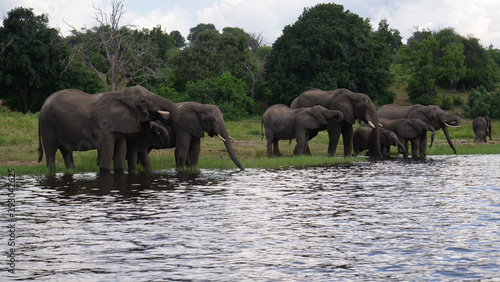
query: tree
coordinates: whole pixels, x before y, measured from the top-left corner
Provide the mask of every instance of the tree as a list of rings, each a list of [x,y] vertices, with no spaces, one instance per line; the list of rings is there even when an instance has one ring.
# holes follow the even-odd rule
[[[251,83],[251,98],[255,100],[255,94],[258,83],[264,74],[265,70],[265,63],[269,54],[270,54],[271,50],[270,46],[262,46],[263,38],[261,34],[250,33],[252,34],[248,34],[247,42],[246,42],[250,49],[250,51],[245,60],[242,64],[243,64],[245,72],[250,79]]]
[[[450,92],[455,93],[458,84],[461,78],[465,76],[467,69],[465,66],[465,56],[463,50],[463,44],[452,43],[444,47],[444,55],[442,58],[442,62],[444,65],[444,75],[448,78],[450,87]]]
[[[266,79],[273,96],[269,98],[269,103],[289,103],[302,92],[311,88],[330,89],[347,88],[353,91],[365,93],[373,99],[379,99],[386,94],[390,81],[389,69],[391,61],[391,56],[389,48],[374,37],[369,21],[362,18],[348,10],[344,11],[343,6],[334,4],[320,4],[310,8],[306,8],[295,23],[284,28],[283,35],[276,40],[272,47],[271,53],[266,61]]]
[[[104,87],[105,91],[115,91],[122,88],[131,82],[139,83],[143,80],[155,76],[156,70],[162,66],[162,60],[154,54],[162,54],[157,52],[149,39],[145,41],[141,40],[137,41],[137,33],[135,33],[127,26],[120,27],[120,21],[124,13],[123,8],[123,0],[119,1],[112,0],[112,11],[110,15],[106,15],[102,10],[96,8],[97,12],[95,18],[99,25],[89,30],[84,30],[80,32],[73,27],[73,34],[77,39],[78,44],[74,46],[73,50],[76,55],[82,59],[101,81]],[[152,31],[153,34],[157,34],[162,31],[160,27]],[[170,41],[173,47],[173,40]],[[151,33],[149,38],[153,38]]]
[[[204,31],[211,30],[217,30],[213,24],[207,24],[201,23],[197,25],[197,26],[190,29],[190,32],[187,38],[189,42],[190,41],[192,44],[197,38],[198,34]]]
[[[170,35],[174,40],[175,42],[175,46],[180,49],[186,46],[185,38],[182,35],[178,30],[175,30],[171,32]]]
[[[67,58],[69,54],[69,49],[64,40],[56,29],[48,27],[48,18],[45,14],[35,15],[31,9],[21,7],[9,11],[3,22],[3,27],[0,27],[0,43],[2,47],[0,73],[0,96],[12,110],[21,110],[24,114],[40,107],[45,97],[58,90],[64,88],[64,73],[68,68]]]

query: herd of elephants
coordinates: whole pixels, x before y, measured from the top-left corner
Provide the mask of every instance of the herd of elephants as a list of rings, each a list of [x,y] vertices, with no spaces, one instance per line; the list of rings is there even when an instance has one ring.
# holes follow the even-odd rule
[[[98,150],[99,174],[110,174],[112,163],[115,173],[123,172],[126,161],[129,171],[134,171],[139,162],[147,172],[150,168],[149,153],[150,149],[174,148],[176,167],[197,166],[200,153],[200,140],[207,132],[211,137],[216,135],[222,140],[230,157],[238,168],[244,169],[237,157],[223,119],[223,114],[217,106],[192,102],[175,103],[157,95],[140,86],[134,86],[121,91],[89,94],[74,89],[58,91],[47,98],[42,107],[39,116],[39,162],[46,154],[46,164],[51,173],[55,173],[55,156],[58,149],[61,153],[66,167],[74,168],[73,151]],[[277,141],[296,139],[295,155],[310,154],[308,142],[322,130],[327,130],[329,135],[328,155],[335,155],[341,133],[344,145],[344,156],[349,156],[353,150],[355,154],[368,150],[367,155],[376,158],[384,158],[389,152],[390,145],[397,146],[400,153],[407,157],[409,142],[413,159],[426,157],[427,131],[431,132],[431,147],[436,130],[442,129],[450,146],[456,155],[456,151],[448,132],[448,127],[459,127],[461,122],[459,116],[447,114],[437,106],[412,105],[414,106],[385,105],[377,109],[367,95],[344,89],[326,91],[311,89],[299,95],[290,106],[280,104],[269,107],[262,117],[262,126],[265,130],[268,157],[281,156]],[[476,139],[486,142],[486,137],[491,137],[491,120],[484,116],[472,121]],[[358,119],[362,125],[354,131],[353,126]]]

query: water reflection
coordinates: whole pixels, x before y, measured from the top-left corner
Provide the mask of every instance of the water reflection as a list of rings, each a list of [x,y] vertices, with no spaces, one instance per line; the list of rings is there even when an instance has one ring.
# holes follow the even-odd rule
[[[19,205],[16,217],[19,228],[18,273],[9,277],[18,279],[59,280],[77,279],[86,281],[121,280],[406,280],[494,279],[500,266],[500,188],[500,155],[454,156],[433,157],[424,162],[398,160],[302,169],[227,171],[203,170],[197,173],[168,171],[143,174],[97,176],[93,174],[62,175],[37,178],[19,175],[16,197]],[[3,206],[6,200],[3,194],[0,199]]]

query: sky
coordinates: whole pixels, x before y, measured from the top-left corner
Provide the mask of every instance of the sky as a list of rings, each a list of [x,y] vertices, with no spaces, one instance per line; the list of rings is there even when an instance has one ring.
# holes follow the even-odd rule
[[[295,22],[305,9],[326,1],[308,0],[139,0],[124,0],[124,14],[121,23],[134,25],[140,28],[152,28],[159,25],[167,32],[178,30],[186,39],[189,34],[189,29],[200,23],[213,23],[220,32],[226,26],[243,28],[247,33],[260,33],[264,39],[264,43],[271,45],[282,33],[284,27]],[[390,27],[399,30],[405,43],[416,28],[435,30],[451,27],[460,35],[477,37],[484,47],[493,46],[500,49],[500,1],[495,0],[338,0],[333,3],[343,5],[344,9],[356,14],[365,19],[369,18],[374,29],[378,28],[379,20],[386,19]],[[109,13],[111,7],[110,0],[0,0],[0,12],[3,18],[7,17],[7,12],[16,7],[31,7],[36,14],[46,13],[49,18],[49,25],[59,29],[64,36],[68,35],[72,26],[78,29],[85,27],[90,28],[96,24],[94,17],[96,13],[95,7]]]

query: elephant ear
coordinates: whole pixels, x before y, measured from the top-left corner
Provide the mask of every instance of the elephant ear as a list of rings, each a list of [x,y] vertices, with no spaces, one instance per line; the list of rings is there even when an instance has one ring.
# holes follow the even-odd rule
[[[338,110],[342,112],[343,114],[343,119],[348,122],[352,124],[356,123],[355,122],[354,110],[352,102],[348,94],[340,94],[333,101],[330,109]]]
[[[300,116],[298,117],[297,124],[298,125],[306,129],[317,129],[322,125],[326,125],[328,122],[325,117],[325,116],[320,113],[316,111],[312,110],[314,108],[309,108],[305,110],[304,110]]]
[[[110,132],[118,132],[127,134],[139,132],[141,131],[141,121],[146,121],[148,116],[147,109],[147,102],[139,97],[127,95],[122,91],[118,92],[112,92],[104,94],[102,98],[98,102],[95,107],[91,111],[91,117],[95,125],[102,130]]]
[[[205,120],[206,118],[203,113],[199,111],[200,104],[188,102],[186,103],[181,103],[177,104],[179,111],[179,120],[176,126],[188,132],[192,135],[199,138],[203,138],[205,132],[204,125],[206,122]]]
[[[415,110],[408,115],[409,120],[410,119],[418,119],[429,125],[434,126],[434,120],[439,120],[439,117],[435,116],[438,114],[432,108],[428,107],[422,107]]]

